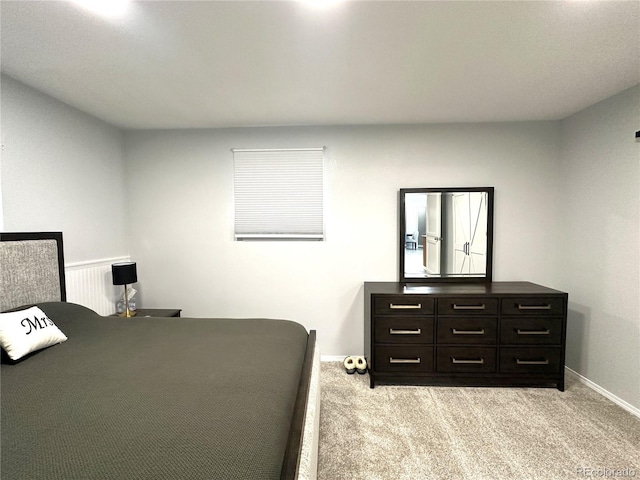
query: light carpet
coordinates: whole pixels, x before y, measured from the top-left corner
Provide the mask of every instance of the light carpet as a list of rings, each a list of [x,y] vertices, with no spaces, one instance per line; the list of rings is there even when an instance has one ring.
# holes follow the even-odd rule
[[[568,377],[565,392],[544,388],[498,388],[379,386],[370,390],[368,375],[347,375],[339,362],[323,362],[321,369],[321,405],[318,480],[408,480],[521,479],[640,478],[640,420],[617,405],[576,380]]]

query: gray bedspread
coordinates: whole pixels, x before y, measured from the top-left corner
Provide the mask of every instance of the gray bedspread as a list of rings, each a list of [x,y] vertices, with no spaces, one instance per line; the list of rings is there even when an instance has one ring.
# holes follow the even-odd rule
[[[3,480],[36,479],[66,480],[223,479],[266,480],[279,478],[306,347],[307,333],[301,325],[290,321],[258,319],[123,318],[103,317],[81,306],[64,303],[47,303],[39,305],[69,338],[66,342],[41,351],[15,364],[3,364],[0,377],[1,413],[1,475]]]

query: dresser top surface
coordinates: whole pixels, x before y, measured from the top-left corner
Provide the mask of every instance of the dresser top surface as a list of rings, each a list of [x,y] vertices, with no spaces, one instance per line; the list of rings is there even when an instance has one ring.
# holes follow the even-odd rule
[[[395,294],[452,295],[550,295],[567,294],[564,292],[530,282],[517,282],[464,283],[416,284],[407,284],[399,282],[364,282],[365,289],[365,293],[372,294]]]

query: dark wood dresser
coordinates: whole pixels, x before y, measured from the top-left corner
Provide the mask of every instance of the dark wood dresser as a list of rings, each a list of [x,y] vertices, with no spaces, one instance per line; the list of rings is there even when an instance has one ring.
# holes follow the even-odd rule
[[[554,387],[564,391],[564,368],[567,307],[568,294],[530,282],[501,282],[466,284],[407,285],[395,282],[364,282],[365,336],[365,354],[369,369],[371,389],[376,383],[402,384],[489,386],[521,386]]]

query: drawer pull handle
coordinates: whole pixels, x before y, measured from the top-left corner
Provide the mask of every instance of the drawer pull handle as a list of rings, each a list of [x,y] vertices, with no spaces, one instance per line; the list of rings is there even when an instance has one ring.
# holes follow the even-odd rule
[[[520,335],[547,335],[551,334],[549,329],[543,330],[527,330],[517,329],[517,334]]]
[[[483,358],[477,359],[456,359],[455,357],[451,357],[451,360],[453,364],[484,364],[484,360]]]
[[[390,305],[390,309],[421,309],[422,307],[422,305],[420,304],[408,305],[400,305],[391,303]]]
[[[519,365],[549,365],[549,360],[545,359],[546,360],[524,360],[516,359],[516,364]]]
[[[486,334],[484,329],[476,330],[458,330],[452,327],[452,331],[454,335],[482,335]]]
[[[453,304],[453,309],[456,310],[485,310],[486,306],[485,304],[475,305],[463,305]]]
[[[413,330],[405,330],[389,328],[389,333],[392,335],[419,335],[421,334],[421,330],[420,328]]]
[[[392,364],[420,364],[421,362],[421,358],[419,357],[411,359],[401,358],[397,358],[389,357],[389,363]]]
[[[518,309],[521,310],[548,310],[552,309],[550,304],[538,305],[528,305],[518,304]]]

